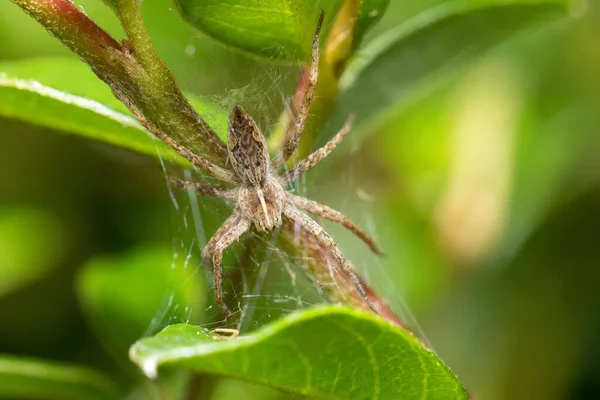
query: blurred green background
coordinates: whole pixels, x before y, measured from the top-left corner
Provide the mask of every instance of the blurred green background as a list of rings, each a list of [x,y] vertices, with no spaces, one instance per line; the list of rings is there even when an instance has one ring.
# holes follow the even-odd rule
[[[600,399],[600,107],[600,4],[578,0],[571,5],[569,18],[521,33],[472,62],[437,75],[394,109],[390,117],[363,140],[352,140],[344,154],[311,174],[301,189],[312,198],[340,209],[374,234],[387,254],[383,260],[372,257],[344,229],[326,224],[343,249],[381,295],[423,336],[477,399]],[[138,372],[125,361],[107,354],[124,351],[138,333],[108,332],[85,316],[94,306],[95,281],[111,274],[127,276],[129,267],[144,269],[149,260],[163,259],[168,268],[175,252],[193,244],[181,243],[184,212],[173,207],[159,162],[154,159],[13,120],[0,119],[0,352],[82,363],[99,367],[123,382]],[[224,48],[183,23],[168,0],[144,1],[144,16],[156,46],[185,89],[225,105],[241,103],[265,129],[275,123],[296,83],[298,68],[267,64]],[[194,309],[174,311],[168,289],[158,296],[159,303],[145,302],[154,280],[181,282],[172,275],[182,273],[188,285],[201,285],[204,274],[194,261],[192,267],[124,277],[127,286],[103,294],[116,309],[124,305],[146,308],[155,319],[134,322],[150,333],[174,320],[201,320],[207,298],[190,299]],[[74,57],[13,4],[0,3],[0,61],[47,56]],[[385,16],[364,42],[441,1],[392,2]],[[213,398],[286,398],[265,389],[223,379]],[[121,36],[117,21],[99,1],[77,1],[108,32]],[[199,197],[208,235],[229,212],[223,205]],[[175,165],[167,165],[166,172],[178,171]],[[121,334],[122,343],[108,340]]]

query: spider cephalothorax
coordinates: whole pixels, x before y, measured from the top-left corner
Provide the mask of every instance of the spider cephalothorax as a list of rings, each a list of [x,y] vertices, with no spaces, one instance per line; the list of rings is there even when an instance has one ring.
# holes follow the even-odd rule
[[[272,161],[263,135],[252,118],[239,106],[234,106],[231,112],[228,130],[228,158],[230,169],[220,167],[180,145],[143,117],[136,109],[132,108],[139,121],[156,136],[167,143],[195,166],[215,177],[230,184],[232,188],[172,179],[173,184],[183,189],[193,190],[200,194],[225,198],[235,202],[233,213],[214,234],[203,250],[203,263],[212,268],[214,279],[214,294],[217,305],[226,313],[230,313],[223,301],[222,284],[222,253],[254,225],[256,231],[270,231],[281,225],[283,218],[301,226],[332,254],[342,272],[351,277],[362,297],[367,299],[364,289],[352,266],[342,254],[332,238],[321,226],[300,210],[309,212],[342,224],[360,238],[377,254],[381,253],[370,236],[363,231],[351,220],[339,212],[309,199],[292,194],[283,188],[292,181],[328,156],[349,132],[352,118],[348,118],[344,126],[326,145],[309,155],[288,172],[281,175],[277,174],[297,148],[314,95],[318,74],[319,52],[319,33],[323,18],[321,14],[313,40],[311,69],[304,96],[296,119],[287,127],[286,138],[281,151]]]

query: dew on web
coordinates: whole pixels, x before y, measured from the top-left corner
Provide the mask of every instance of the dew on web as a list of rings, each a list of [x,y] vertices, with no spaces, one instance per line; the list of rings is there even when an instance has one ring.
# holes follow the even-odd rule
[[[155,142],[156,151],[164,177],[166,182],[168,194],[173,206],[175,210],[179,210],[179,205],[175,196],[173,192],[172,187],[164,160],[162,157],[157,145],[156,144],[157,139],[153,137],[153,141]]]
[[[189,249],[186,256],[183,267],[184,269],[187,268],[187,267],[189,263],[192,258],[192,253],[193,247],[196,241],[196,239],[192,239],[192,241],[189,247]]]
[[[189,209],[191,210],[193,222],[193,226],[195,230],[196,241],[198,244],[199,251],[201,251],[207,241],[202,222],[202,218],[200,214],[200,210],[199,206],[198,197],[196,193],[191,191],[187,191],[189,203]],[[184,174],[185,180],[192,180],[191,171],[185,169]],[[184,219],[185,224],[185,228],[187,231],[187,221],[188,220]]]

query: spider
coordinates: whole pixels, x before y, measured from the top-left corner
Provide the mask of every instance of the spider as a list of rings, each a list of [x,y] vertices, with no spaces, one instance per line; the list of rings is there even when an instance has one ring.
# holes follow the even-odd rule
[[[214,299],[219,308],[229,316],[231,313],[223,301],[222,282],[222,259],[224,251],[235,242],[254,225],[255,230],[269,232],[279,227],[284,219],[301,226],[329,251],[343,272],[352,279],[359,293],[372,309],[376,311],[367,298],[364,288],[351,265],[334,242],[333,238],[317,223],[301,210],[307,211],[326,219],[340,223],[365,242],[374,253],[382,255],[373,239],[351,220],[338,211],[309,199],[292,194],[284,189],[292,181],[327,157],[349,132],[353,117],[349,117],[340,131],[324,146],[315,151],[282,175],[277,174],[297,148],[314,95],[317,82],[319,58],[319,34],[323,20],[322,12],[313,38],[311,67],[307,85],[298,114],[294,122],[289,124],[281,153],[271,161],[265,138],[252,118],[239,106],[233,106],[229,120],[227,141],[228,159],[232,168],[226,169],[218,166],[178,144],[133,110],[140,122],[160,139],[166,142],[194,165],[204,170],[214,177],[233,186],[229,188],[171,178],[176,187],[186,190],[192,190],[199,194],[232,200],[235,204],[232,214],[217,230],[202,251],[203,264],[212,269],[214,280]]]

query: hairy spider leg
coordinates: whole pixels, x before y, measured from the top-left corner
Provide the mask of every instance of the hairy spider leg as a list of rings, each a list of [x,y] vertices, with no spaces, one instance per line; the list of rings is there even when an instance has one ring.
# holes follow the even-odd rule
[[[221,198],[233,199],[235,196],[235,190],[220,187],[207,183],[202,183],[187,181],[177,178],[169,177],[169,181],[176,187],[183,190],[192,190],[200,195],[220,197]]]
[[[225,328],[217,328],[210,331],[209,332],[209,333],[218,334],[228,334],[228,336],[216,335],[211,338],[214,340],[232,340],[238,337],[239,335],[239,330],[235,329]]]
[[[288,219],[306,229],[310,233],[329,251],[336,261],[341,270],[351,278],[357,290],[361,296],[373,311],[377,314],[377,310],[368,298],[362,283],[356,274],[354,269],[343,255],[331,236],[317,223],[307,215],[298,210],[292,205],[287,205],[284,209],[284,214]]]
[[[340,131],[328,142],[322,147],[316,150],[300,162],[293,168],[281,177],[279,181],[283,184],[287,184],[297,179],[300,175],[319,163],[329,155],[346,136],[350,132],[354,116],[355,115],[350,115],[346,120],[344,125]]]
[[[240,212],[235,210],[233,215],[229,217],[217,231],[209,241],[203,250],[203,261],[205,265],[212,266],[213,277],[214,281],[214,296],[217,306],[228,316],[232,315],[231,311],[228,309],[223,300],[222,281],[222,262],[223,252],[231,245],[240,238],[240,236],[250,228],[251,224],[248,220],[242,217]]]
[[[282,167],[295,151],[298,145],[302,133],[304,129],[305,125],[314,96],[317,83],[319,62],[319,35],[325,14],[321,12],[313,38],[312,49],[312,58],[309,78],[306,89],[299,112],[294,123],[289,123],[286,133],[285,142],[283,145],[283,151],[275,157],[271,164],[276,169]]]
[[[292,203],[299,208],[334,222],[340,223],[368,245],[367,246],[377,255],[383,255],[383,253],[377,246],[373,238],[361,229],[357,224],[340,212],[317,202],[303,197],[289,194],[289,198]]]

